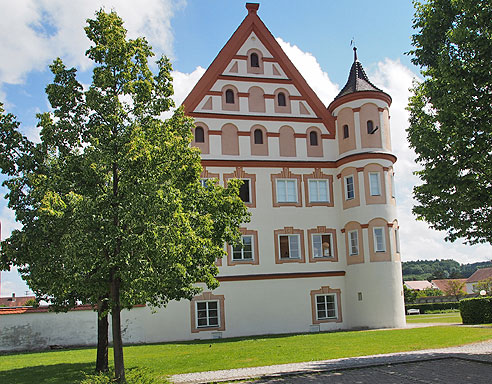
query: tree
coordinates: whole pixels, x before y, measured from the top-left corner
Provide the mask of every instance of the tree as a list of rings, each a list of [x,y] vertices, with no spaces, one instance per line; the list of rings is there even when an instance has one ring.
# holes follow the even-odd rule
[[[482,280],[478,282],[473,285],[473,292],[476,293],[480,293],[481,291],[485,291],[487,296],[492,296],[492,277]]]
[[[417,162],[424,168],[417,173],[423,183],[413,189],[418,204],[412,209],[418,219],[425,220],[435,229],[447,231],[446,240],[452,241],[461,238],[470,244],[492,242],[492,153],[490,149],[492,145],[492,73],[490,69],[490,59],[492,55],[492,1],[460,0],[430,0],[425,3],[414,1],[416,11],[412,27],[418,32],[411,37],[414,48],[411,52],[413,63],[421,67],[424,80],[414,84],[409,102],[410,125],[407,131],[410,144],[417,154]]]
[[[426,297],[431,297],[442,296],[443,294],[443,293],[440,289],[432,288],[427,288],[423,290],[417,291],[417,298]]]
[[[447,296],[453,296],[455,297],[457,301],[459,301],[461,297],[465,296],[466,294],[465,289],[464,291],[465,286],[465,282],[464,281],[454,280],[449,280],[446,282],[446,286],[444,292]]]
[[[157,74],[152,74],[147,61],[153,54],[145,38],[127,40],[122,20],[115,14],[99,11],[85,29],[92,44],[86,54],[95,64],[91,86],[86,91],[77,80],[75,68],[67,69],[59,58],[50,66],[55,81],[45,89],[54,112],[38,115],[42,143],[34,144],[21,134],[14,116],[0,112],[0,166],[7,179],[4,183],[8,190],[9,205],[23,226],[2,243],[1,256],[3,268],[16,264],[37,296],[49,298],[55,309],[66,309],[81,301],[95,305],[99,303],[100,318],[111,312],[116,380],[125,381],[120,319],[120,310],[144,303],[154,306],[164,306],[171,300],[190,299],[202,290],[195,284],[200,281],[212,289],[218,286],[216,260],[224,255],[224,242],[234,243],[240,238],[239,225],[250,217],[238,194],[240,181],[231,181],[226,189],[211,181],[203,188],[200,183],[201,163],[199,150],[190,146],[193,122],[178,108],[170,119],[163,121],[159,116],[172,107],[171,65],[164,56],[157,61]]]
[[[404,299],[404,300],[406,304],[415,303],[415,301],[417,297],[417,291],[407,288],[408,287],[404,284],[403,283]]]

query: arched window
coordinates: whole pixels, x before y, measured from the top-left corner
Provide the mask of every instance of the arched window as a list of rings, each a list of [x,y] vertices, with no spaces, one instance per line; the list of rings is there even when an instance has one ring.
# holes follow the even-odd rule
[[[283,107],[287,105],[286,101],[286,97],[284,93],[282,92],[280,92],[277,97],[278,99],[278,105]]]
[[[254,132],[254,143],[257,144],[263,144],[263,133],[261,129],[256,129]]]
[[[233,90],[229,89],[227,89],[225,93],[226,99],[226,103],[229,104],[233,104],[235,103],[234,98],[234,94]]]
[[[345,139],[349,137],[349,129],[348,125],[344,125],[343,128],[343,138]]]
[[[205,141],[204,129],[201,127],[199,126],[195,128],[195,142],[198,143],[204,143]]]
[[[317,146],[318,144],[318,136],[316,132],[315,131],[311,131],[309,134],[310,145],[313,146]]]
[[[257,53],[252,53],[250,56],[250,63],[251,67],[255,67],[258,68],[260,67],[259,62],[259,58]]]
[[[368,134],[372,134],[374,130],[373,123],[373,122],[374,121],[370,120],[368,121],[367,122],[367,132]]]

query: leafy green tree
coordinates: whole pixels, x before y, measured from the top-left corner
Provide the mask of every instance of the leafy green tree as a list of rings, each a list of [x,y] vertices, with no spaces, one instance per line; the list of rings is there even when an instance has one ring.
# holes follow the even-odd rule
[[[415,84],[409,101],[410,125],[407,131],[410,144],[417,154],[417,162],[424,168],[417,173],[423,183],[413,189],[418,204],[412,209],[419,219],[427,221],[434,229],[447,231],[446,240],[453,241],[461,237],[469,244],[492,242],[492,151],[492,91],[492,74],[490,70],[490,60],[492,53],[492,2],[488,0],[430,0],[425,2],[415,1],[415,13],[413,27],[416,31],[412,38],[414,48],[411,52],[413,63],[421,67],[424,80]]]
[[[415,303],[415,301],[417,297],[417,291],[407,288],[407,287],[404,283],[403,287],[404,293],[404,301],[406,304]]]
[[[16,265],[38,297],[50,299],[55,309],[67,309],[82,301],[103,308],[100,317],[111,313],[116,380],[125,382],[120,316],[121,309],[144,303],[154,306],[164,306],[171,300],[190,299],[202,290],[195,283],[202,282],[212,289],[218,286],[216,260],[224,255],[224,242],[235,243],[239,237],[239,226],[250,217],[238,194],[240,181],[231,181],[226,189],[210,181],[205,189],[200,183],[201,163],[199,150],[190,146],[193,123],[179,108],[170,119],[163,121],[159,116],[172,107],[171,65],[165,57],[158,59],[156,75],[149,69],[148,60],[153,54],[145,38],[127,39],[122,20],[114,13],[99,11],[85,29],[92,45],[85,54],[95,63],[91,85],[86,91],[77,80],[75,69],[67,69],[59,58],[50,66],[55,81],[45,89],[54,112],[38,115],[42,143],[32,143],[18,131],[19,124],[12,115],[0,110],[0,166],[7,178],[4,184],[9,190],[9,203],[22,227],[2,243],[1,258],[3,268]]]
[[[480,293],[482,290],[486,292],[487,296],[492,296],[492,277],[486,279],[478,282],[473,285],[473,292],[476,293]]]
[[[439,296],[443,296],[443,292],[439,289],[431,288],[426,288],[426,289],[418,291],[417,294],[417,298],[426,297],[432,297]]]
[[[454,280],[448,280],[445,287],[444,291],[445,295],[450,296],[454,296],[458,301],[464,296],[466,296],[465,287],[465,283],[464,281]]]

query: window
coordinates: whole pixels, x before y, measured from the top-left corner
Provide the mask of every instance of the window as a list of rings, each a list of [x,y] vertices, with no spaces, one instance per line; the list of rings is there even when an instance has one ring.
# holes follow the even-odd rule
[[[324,295],[316,295],[316,319],[318,320],[333,319],[337,318],[337,309],[336,294],[328,294]]]
[[[393,198],[395,198],[396,194],[395,193],[395,186],[394,173],[392,173],[391,176],[391,193]]]
[[[278,103],[279,106],[284,107],[287,105],[286,98],[286,97],[285,93],[281,92],[280,92],[277,97]]]
[[[229,89],[227,89],[225,93],[226,99],[226,103],[229,104],[233,104],[235,103],[234,98],[234,94],[233,90]]]
[[[369,172],[370,195],[373,196],[380,196],[381,194],[380,179],[380,173],[378,172],[371,172],[370,174]]]
[[[349,255],[358,255],[359,253],[359,249],[358,232],[357,230],[353,230],[348,233],[349,237]]]
[[[242,244],[237,246],[233,246],[232,257],[233,261],[250,260],[254,260],[253,242],[254,240],[252,235],[243,235],[241,242]]]
[[[198,143],[203,143],[205,142],[205,138],[204,129],[201,127],[199,126],[195,128],[195,142]]]
[[[374,227],[373,230],[374,244],[374,248],[375,252],[385,252],[386,250],[384,231],[385,230],[381,227]]]
[[[349,137],[349,129],[348,125],[344,125],[343,128],[343,138],[345,139]]]
[[[318,202],[329,202],[329,191],[328,180],[316,180],[308,179],[309,203]]]
[[[243,202],[248,203],[252,202],[251,201],[250,196],[250,180],[248,179],[242,179],[243,183],[240,188],[239,191],[239,196]]]
[[[259,68],[259,58],[257,54],[256,53],[252,53],[250,56],[250,63],[251,67],[255,67]]]
[[[396,253],[400,253],[400,245],[399,230],[397,227],[395,230],[395,241]]]
[[[278,203],[282,203],[297,202],[297,180],[282,180],[276,179],[276,195]]]
[[[334,256],[333,253],[332,238],[331,234],[312,234],[312,245],[313,249],[312,250],[314,258],[329,258]]]
[[[374,132],[373,121],[369,120],[368,122],[367,120],[367,133],[369,134],[373,134]]]
[[[345,184],[345,196],[346,200],[350,200],[355,198],[354,180],[354,176],[351,175],[344,178]]]
[[[201,180],[200,178],[200,183],[202,187],[207,188],[207,180],[210,180],[206,178],[202,178]]]
[[[263,133],[261,129],[256,129],[254,132],[254,143],[257,144],[263,144]]]
[[[300,246],[300,237],[296,233],[291,235],[279,235],[280,255],[280,259],[301,259]]]
[[[218,301],[196,301],[196,328],[219,327],[219,305]]]
[[[310,145],[313,146],[318,146],[318,136],[316,132],[315,131],[311,131],[309,134]]]

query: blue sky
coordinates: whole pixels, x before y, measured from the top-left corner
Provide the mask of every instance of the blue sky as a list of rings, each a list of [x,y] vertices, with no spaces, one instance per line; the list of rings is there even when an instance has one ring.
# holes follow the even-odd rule
[[[172,59],[174,70],[176,102],[180,103],[218,53],[246,15],[245,2],[237,0],[143,0],[138,1],[112,0],[19,0],[14,2],[3,0],[0,4],[0,34],[5,37],[0,41],[0,100],[5,104],[7,111],[17,115],[24,133],[34,140],[38,137],[35,114],[50,109],[43,90],[52,78],[47,66],[59,55],[67,65],[79,68],[79,80],[87,85],[90,81],[90,63],[83,55],[89,44],[83,31],[85,20],[101,7],[115,9],[124,20],[130,37],[147,36],[157,55],[165,54]],[[405,130],[408,125],[405,108],[412,80],[419,73],[406,54],[411,48],[413,8],[410,0],[345,1],[323,0],[296,1],[292,0],[266,0],[261,2],[258,14],[315,91],[327,106],[346,81],[353,58],[350,42],[354,37],[358,48],[358,56],[371,80],[393,97],[392,114],[392,136],[394,151],[399,159],[396,165],[397,198],[403,260],[451,258],[463,263],[492,259],[491,247],[487,245],[470,247],[459,243],[450,244],[443,241],[445,234],[429,229],[425,223],[416,221],[410,212],[413,204],[411,189],[419,180],[411,173],[419,168],[414,164],[414,153],[408,147]],[[20,296],[28,289],[14,272],[2,272],[1,295],[5,296],[15,292]],[[8,237],[12,229],[18,228],[13,213],[7,208],[6,200],[0,199],[0,219],[2,223],[2,238]],[[1,196],[6,193],[6,189],[0,189]]]

